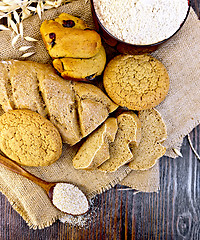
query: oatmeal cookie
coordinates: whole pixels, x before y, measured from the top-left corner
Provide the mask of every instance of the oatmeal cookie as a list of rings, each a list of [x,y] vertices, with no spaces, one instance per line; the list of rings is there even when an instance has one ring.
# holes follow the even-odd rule
[[[58,160],[62,152],[62,141],[58,131],[51,122],[46,119],[37,113],[29,110],[10,110],[2,115],[0,118],[0,150],[8,157],[13,160],[22,165],[29,166],[45,166],[49,165]]]
[[[164,100],[168,92],[169,88],[169,77],[166,69],[162,63],[153,57],[148,55],[119,55],[110,61],[106,68],[104,72],[103,81],[105,89],[108,94],[113,101],[121,106],[127,107],[132,110],[142,110],[149,109],[157,105]]]

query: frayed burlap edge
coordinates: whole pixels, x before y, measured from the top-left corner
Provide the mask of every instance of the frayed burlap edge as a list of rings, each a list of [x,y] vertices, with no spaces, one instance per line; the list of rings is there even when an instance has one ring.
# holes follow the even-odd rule
[[[108,184],[104,186],[100,187],[102,188],[96,191],[94,191],[87,195],[88,199],[92,199],[94,197],[98,194],[100,194],[110,189],[115,186],[115,185],[120,183],[132,170],[131,169],[127,167],[124,171],[124,173],[121,177],[117,177],[116,179],[112,181]]]
[[[5,196],[11,205],[13,209],[19,213],[20,215],[25,221],[30,229],[34,229],[34,230],[38,229],[42,229],[50,226],[57,220],[65,215],[66,214],[61,213],[55,217],[52,217],[52,220],[42,224],[38,226],[31,223],[31,220],[26,211],[25,212],[21,206],[20,208],[20,202],[16,200],[17,201],[13,201],[12,197],[10,197],[9,191],[3,190],[0,187],[0,192]]]
[[[188,135],[192,130],[200,124],[200,119],[199,119],[195,121],[193,125],[190,126],[184,131],[178,135],[178,139],[177,143],[172,146],[174,147],[167,148],[165,155],[166,156],[173,158],[176,158],[180,156],[172,149],[178,149],[176,150],[181,151],[182,144],[184,137]]]
[[[50,226],[54,223],[61,218],[66,215],[65,213],[61,213],[54,217],[52,217],[51,221],[45,222],[43,224],[37,225],[32,224],[32,222],[26,211],[22,210],[25,208],[19,206],[21,206],[20,200],[19,202],[17,198],[15,201],[13,201],[12,194],[10,194],[6,187],[4,190],[0,187],[0,191],[7,199],[15,211],[17,211],[25,221],[30,229],[35,229],[33,230],[39,229],[43,229]],[[117,177],[116,179],[112,181],[108,184],[104,186],[101,186],[101,188],[99,190],[91,192],[91,193],[87,195],[87,197],[89,200],[96,196],[98,194],[100,194],[112,188],[113,187],[125,178],[131,171],[132,170],[127,167],[127,169],[125,169],[124,173],[121,177]]]

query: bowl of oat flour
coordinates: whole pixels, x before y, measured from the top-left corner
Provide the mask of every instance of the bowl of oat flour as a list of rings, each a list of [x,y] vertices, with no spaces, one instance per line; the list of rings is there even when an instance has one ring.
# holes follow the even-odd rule
[[[95,24],[100,34],[109,45],[117,48],[117,50],[123,53],[138,53],[151,52],[157,49],[158,46],[172,37],[178,32],[185,22],[189,13],[190,5],[190,1],[186,0],[111,0],[91,0],[92,11]]]

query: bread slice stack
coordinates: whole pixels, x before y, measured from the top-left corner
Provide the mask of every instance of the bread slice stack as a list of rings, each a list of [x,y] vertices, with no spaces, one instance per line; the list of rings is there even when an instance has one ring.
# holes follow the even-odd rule
[[[115,118],[108,118],[104,124],[97,130],[92,133],[86,140],[80,148],[73,160],[73,164],[76,169],[94,169],[106,172],[114,172],[122,166],[126,164],[133,170],[147,170],[154,166],[157,160],[165,154],[166,149],[162,144],[167,136],[166,126],[159,112],[153,108],[148,110],[144,110],[139,112],[138,116],[132,111],[123,112]],[[104,137],[109,135],[112,127],[112,138],[106,142]],[[117,122],[117,129],[114,123],[114,119]],[[108,127],[110,124],[110,130]]]
[[[75,168],[80,169],[86,169],[91,168],[88,166],[93,166],[92,169],[97,169],[106,172],[113,172],[117,170],[121,166],[127,163],[132,159],[133,155],[129,147],[130,143],[138,145],[140,140],[141,135],[140,131],[141,125],[139,120],[136,114],[132,112],[124,112],[116,118],[108,118],[104,124],[101,127],[88,137],[79,150],[73,160],[73,164]],[[109,135],[112,136],[109,140]],[[107,143],[106,140],[106,136],[107,138]],[[101,159],[99,162],[99,158]]]
[[[117,124],[117,120],[114,118],[108,118],[101,127],[98,128],[95,132],[91,134],[85,142],[80,148],[73,160],[73,166],[77,169],[95,169],[108,159],[110,158],[109,148],[109,144],[114,141],[116,133],[118,128]]]
[[[130,149],[130,144],[136,145],[136,147],[139,143],[141,138],[141,124],[136,114],[132,112],[126,112],[121,114],[117,117],[118,129],[114,142],[110,144],[110,158],[98,168],[100,170],[106,172],[113,172],[130,161],[132,159],[133,155]]]
[[[118,106],[111,101],[99,88],[90,84],[78,82],[67,81],[58,76],[55,72],[54,68],[50,65],[27,61],[12,61],[4,61],[0,62],[0,104],[5,112],[6,111],[14,109],[29,109],[36,112],[49,119],[56,126],[60,133],[64,142],[73,145],[80,141],[84,137],[88,135],[107,119],[109,113],[114,111]]]

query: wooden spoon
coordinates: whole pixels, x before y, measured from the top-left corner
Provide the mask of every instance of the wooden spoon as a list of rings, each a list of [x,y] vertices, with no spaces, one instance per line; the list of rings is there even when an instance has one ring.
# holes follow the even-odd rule
[[[41,179],[33,175],[24,169],[15,162],[4,156],[0,155],[0,164],[2,165],[11,171],[23,176],[24,177],[32,181],[41,187],[45,190],[48,196],[55,207],[64,212],[75,216],[85,214],[89,209],[89,203],[86,197],[83,192],[74,185],[72,184],[66,183],[62,183],[62,186],[69,188],[67,192],[67,195],[65,195],[66,199],[61,200],[66,201],[70,204],[73,204],[74,206],[67,207],[68,210],[64,210],[62,206],[55,205],[53,200],[54,198],[54,191],[53,191],[56,185],[61,184],[61,183],[52,182],[48,182]],[[82,208],[81,207],[82,212],[80,212],[80,206],[79,208],[80,202],[80,197],[85,204],[85,207],[81,206]],[[69,193],[71,190],[71,195],[73,195],[74,196],[70,198],[70,194]],[[73,194],[74,190],[76,193],[76,195]],[[77,211],[76,208],[76,203],[77,205]],[[67,204],[64,202],[65,206]]]

